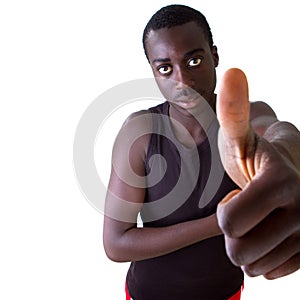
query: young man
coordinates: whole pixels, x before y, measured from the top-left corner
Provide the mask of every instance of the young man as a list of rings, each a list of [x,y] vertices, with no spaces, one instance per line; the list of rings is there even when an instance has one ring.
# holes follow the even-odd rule
[[[148,300],[239,299],[243,281],[242,267],[250,276],[263,275],[267,278],[277,278],[296,271],[300,265],[300,153],[300,132],[291,124],[278,121],[275,114],[269,106],[261,102],[249,103],[246,77],[240,70],[232,69],[226,73],[221,84],[219,96],[215,96],[216,72],[219,58],[208,23],[200,12],[182,5],[170,5],[159,10],[150,20],[145,29],[143,39],[145,53],[159,88],[167,101],[160,105],[131,115],[122,127],[114,146],[112,171],[106,201],[106,214],[104,224],[104,247],[109,258],[117,262],[132,261],[126,280],[127,299]],[[143,221],[143,227],[136,226],[139,213]]]

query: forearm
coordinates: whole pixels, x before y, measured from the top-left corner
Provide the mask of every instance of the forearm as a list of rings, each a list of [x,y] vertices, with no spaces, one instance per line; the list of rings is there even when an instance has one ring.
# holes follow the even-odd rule
[[[221,234],[217,221],[216,216],[214,215],[205,218],[186,222],[164,227],[152,228],[130,228],[117,238],[115,236],[114,240],[106,241],[108,243],[106,248],[108,257],[115,261],[121,262],[142,260],[164,255],[201,241]]]
[[[296,127],[290,123],[286,122],[276,122],[271,125],[266,131],[263,137],[274,146],[279,153],[291,162],[296,169],[300,172],[300,133]]]

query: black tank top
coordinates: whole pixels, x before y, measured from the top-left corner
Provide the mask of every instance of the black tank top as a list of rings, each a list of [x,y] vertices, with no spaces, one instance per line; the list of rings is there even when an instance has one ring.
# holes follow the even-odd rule
[[[225,172],[220,161],[217,145],[217,139],[218,123],[216,119],[207,130],[207,138],[199,145],[192,148],[187,148],[177,141],[172,130],[169,117],[169,102],[164,103],[149,109],[152,117],[152,132],[145,162],[145,166],[147,178],[146,200],[141,212],[144,227],[157,227],[166,226],[182,222],[206,217],[215,213],[217,205],[226,194],[237,187]],[[226,254],[223,236],[216,236],[160,257],[140,261],[132,262],[127,274],[127,284],[130,295],[135,300],[219,300],[227,299],[239,290],[244,279],[242,270],[232,264]]]

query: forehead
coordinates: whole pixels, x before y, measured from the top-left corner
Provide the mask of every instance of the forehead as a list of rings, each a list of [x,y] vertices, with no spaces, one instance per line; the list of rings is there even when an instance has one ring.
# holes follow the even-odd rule
[[[175,54],[186,53],[192,50],[196,49],[201,48],[205,51],[209,51],[209,45],[206,37],[204,33],[202,28],[194,22],[190,22],[183,25],[175,26],[171,28],[165,28],[154,31],[150,31],[147,37],[146,43],[146,47],[147,53],[150,59],[154,58],[165,57],[169,57]]]

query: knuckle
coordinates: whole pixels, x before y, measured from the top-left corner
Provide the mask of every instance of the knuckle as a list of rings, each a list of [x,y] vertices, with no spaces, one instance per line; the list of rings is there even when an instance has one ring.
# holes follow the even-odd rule
[[[250,277],[254,277],[262,274],[258,273],[258,272],[255,266],[253,265],[247,265],[249,266],[245,266],[243,269],[246,274]]]
[[[299,231],[295,233],[290,236],[288,240],[288,247],[294,249],[295,253],[296,253],[300,252],[300,231]]]
[[[278,188],[281,187],[281,191],[278,194],[280,197],[282,201],[281,206],[286,207],[292,207],[296,209],[300,210],[300,178],[299,173],[294,170],[290,169],[289,168],[288,172],[281,172],[284,174],[279,177],[283,179],[282,180],[278,186]]]
[[[237,227],[238,226],[235,226],[234,218],[231,215],[226,209],[222,209],[222,210],[218,215],[218,221],[220,229],[221,229],[225,236],[229,237],[230,238],[237,238],[239,233]]]
[[[236,239],[234,239],[226,238],[226,251],[229,258],[232,262],[234,264],[238,266],[241,266],[245,264],[244,261],[245,263],[243,252],[240,245],[239,241]]]

